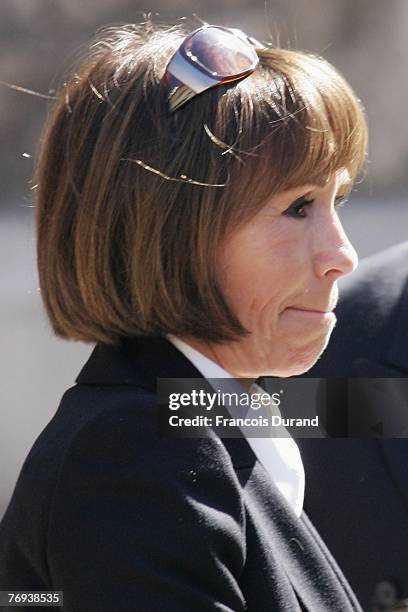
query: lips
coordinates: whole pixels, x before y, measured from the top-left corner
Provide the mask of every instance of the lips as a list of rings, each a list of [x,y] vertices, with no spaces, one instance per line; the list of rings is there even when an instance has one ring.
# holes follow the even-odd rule
[[[295,307],[290,307],[291,311],[292,310],[309,313],[326,314],[333,312],[333,309],[329,309],[325,310],[324,309],[320,310],[316,309],[311,309]]]
[[[285,310],[288,312],[298,316],[310,319],[321,320],[331,320],[336,321],[336,316],[332,310],[323,310],[309,309],[293,307],[289,307]]]
[[[312,301],[310,305],[300,303],[298,306],[296,303],[288,307],[296,311],[301,311],[315,313],[325,314],[332,313],[336,307],[338,302],[339,297],[339,293],[337,285],[335,285],[330,292],[325,294],[322,291],[320,294],[316,291],[314,300]],[[309,299],[312,299],[312,295],[310,293]]]

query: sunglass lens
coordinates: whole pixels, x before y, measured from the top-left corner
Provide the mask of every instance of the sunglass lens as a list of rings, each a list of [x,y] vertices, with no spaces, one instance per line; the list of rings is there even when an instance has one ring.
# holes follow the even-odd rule
[[[192,61],[211,75],[220,79],[231,77],[233,75],[237,75],[251,69],[255,66],[258,60],[256,52],[248,43],[231,32],[214,27],[210,27],[199,30],[196,34],[186,41],[185,48],[185,52]]]

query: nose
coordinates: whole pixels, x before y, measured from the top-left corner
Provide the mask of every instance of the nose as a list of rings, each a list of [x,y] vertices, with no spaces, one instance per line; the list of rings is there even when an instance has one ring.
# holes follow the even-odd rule
[[[352,272],[357,268],[358,262],[358,256],[347,236],[337,215],[333,214],[327,221],[323,227],[321,227],[316,238],[314,263],[316,275],[322,278],[326,278],[333,281]]]

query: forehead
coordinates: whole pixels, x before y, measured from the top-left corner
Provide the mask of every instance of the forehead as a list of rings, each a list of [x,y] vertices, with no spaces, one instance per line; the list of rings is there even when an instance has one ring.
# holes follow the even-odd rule
[[[314,183],[305,183],[282,191],[275,195],[279,196],[281,194],[290,197],[294,197],[316,191],[317,190],[334,189],[338,190],[343,186],[348,184],[352,181],[350,175],[347,169],[343,168],[320,182]]]
[[[321,182],[316,183],[315,188],[318,187],[323,188],[327,186],[330,182],[336,182],[337,188],[341,187],[345,184],[350,183],[351,179],[349,171],[345,168],[341,168],[326,178]]]
[[[342,186],[351,182],[351,177],[349,171],[345,168],[341,168],[329,176],[324,178],[322,181],[319,181],[314,184],[307,184],[310,189],[324,188],[330,184],[335,183],[338,189]]]

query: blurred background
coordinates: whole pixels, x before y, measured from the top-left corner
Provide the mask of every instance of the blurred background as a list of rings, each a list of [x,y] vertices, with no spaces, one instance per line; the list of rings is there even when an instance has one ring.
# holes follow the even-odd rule
[[[143,14],[150,13],[155,21],[171,24],[183,17],[200,19],[212,23],[240,28],[260,39],[321,54],[335,65],[351,84],[366,108],[370,131],[370,151],[364,179],[354,190],[350,201],[341,213],[346,230],[361,258],[408,238],[407,182],[408,150],[405,123],[405,102],[408,96],[407,63],[408,0],[290,0],[172,0],[54,0],[3,0],[0,4],[0,80],[50,96],[55,81],[70,65],[77,53],[102,25],[142,22]],[[35,263],[34,198],[35,188],[31,180],[35,157],[48,107],[46,99],[0,85],[0,186],[0,335],[1,341],[0,368],[0,518],[4,513],[23,462],[34,441],[56,410],[63,392],[70,386],[92,349],[91,345],[54,339],[42,310]]]

